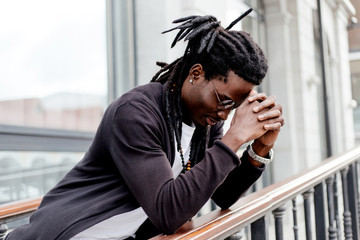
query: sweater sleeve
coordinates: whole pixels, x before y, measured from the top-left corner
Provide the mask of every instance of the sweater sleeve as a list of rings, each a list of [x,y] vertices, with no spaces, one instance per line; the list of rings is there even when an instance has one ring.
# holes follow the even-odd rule
[[[166,127],[160,120],[159,114],[154,111],[149,104],[138,104],[131,102],[118,107],[114,114],[112,122],[112,135],[109,141],[110,152],[126,184],[154,225],[165,234],[172,234],[197,213],[227,176],[240,162],[235,153],[229,149],[221,141],[216,141],[212,147],[206,151],[204,159],[198,164],[185,174],[180,174],[175,180],[174,178],[168,157],[163,149],[164,141],[163,135]]]
[[[265,165],[263,165],[259,168],[254,166],[249,162],[248,157],[247,151],[245,151],[241,158],[241,162],[240,166],[236,167],[227,177],[225,181],[219,186],[214,194],[213,193],[212,199],[217,205],[223,209],[229,208],[232,205],[242,196],[246,193],[249,188],[255,183],[262,174],[265,169]]]
[[[217,205],[223,209],[229,208],[232,205],[242,196],[246,193],[249,188],[255,183],[262,174],[265,169],[264,164],[262,167],[258,168],[254,166],[249,162],[248,157],[247,151],[245,151],[241,158],[241,164],[232,171],[227,177],[223,183],[219,186],[214,194],[213,193],[212,199]],[[223,122],[215,125],[211,130],[211,136],[209,144],[210,148],[215,140],[220,140],[223,136]],[[232,151],[230,148],[228,151]]]

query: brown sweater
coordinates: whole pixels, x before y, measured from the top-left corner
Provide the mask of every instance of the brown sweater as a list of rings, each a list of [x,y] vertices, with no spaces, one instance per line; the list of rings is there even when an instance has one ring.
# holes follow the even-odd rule
[[[114,101],[108,108],[98,129],[92,144],[82,160],[49,192],[45,195],[39,209],[31,216],[29,224],[19,227],[9,234],[6,240],[66,240],[95,224],[115,215],[129,211],[141,206],[148,216],[151,223],[161,232],[167,234],[172,234],[197,213],[202,206],[212,197],[215,203],[222,208],[228,208],[259,178],[264,168],[256,168],[249,163],[246,155],[239,159],[235,153],[219,140],[222,136],[222,127],[223,123],[219,123],[211,128],[209,146],[202,161],[185,174],[181,174],[174,180],[171,168],[175,155],[175,147],[171,142],[166,124],[163,105],[163,86],[159,83],[151,83],[136,88]]]

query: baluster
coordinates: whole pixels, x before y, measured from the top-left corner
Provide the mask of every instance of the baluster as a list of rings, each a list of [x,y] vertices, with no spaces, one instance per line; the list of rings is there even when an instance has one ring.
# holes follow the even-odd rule
[[[357,162],[356,160],[355,167],[356,165],[355,169],[356,175],[355,173],[356,179],[356,184],[357,182],[356,186],[357,186],[356,190],[358,197],[359,195],[358,199],[358,203],[357,201],[358,207],[358,213],[359,219],[358,217],[359,223],[360,226],[360,200],[359,185],[360,187],[359,179],[360,175],[359,171],[360,165],[360,160],[358,160]]]
[[[336,173],[335,172],[334,178],[334,182],[333,186],[334,190],[334,204],[335,218],[336,226],[337,236],[339,240],[341,240],[342,239],[341,228],[339,209],[339,205],[338,201],[339,197],[338,186],[338,178]]]
[[[274,210],[273,213],[275,221],[275,228],[276,240],[283,240],[283,216],[286,209],[286,208],[284,205]]]
[[[0,240],[3,240],[5,237],[6,233],[8,229],[7,224],[5,223],[0,223]]]
[[[327,189],[328,207],[329,226],[328,230],[329,234],[329,240],[336,240],[337,238],[337,234],[335,224],[334,205],[334,193],[333,188],[334,180],[334,176],[332,176],[327,179],[326,180]]]
[[[351,214],[352,218],[352,227],[353,239],[358,239],[360,238],[359,233],[359,227],[360,227],[359,223],[358,202],[359,201],[357,175],[356,166],[356,162],[349,166],[349,171],[347,175],[348,194],[349,204],[349,210]]]
[[[349,210],[348,186],[347,181],[347,176],[349,169],[348,167],[347,167],[342,170],[341,169],[342,186],[343,190],[343,194],[344,214],[344,226],[345,240],[352,240],[353,238],[352,229],[352,225],[351,214]]]
[[[311,240],[312,238],[311,220],[311,207],[310,209],[311,204],[310,200],[311,196],[314,191],[313,189],[309,189],[308,191],[302,194],[303,195],[304,203],[305,222],[306,232],[306,238],[307,240]]]
[[[292,199],[292,203],[293,209],[292,207],[293,215],[293,226],[294,236],[294,240],[298,240],[298,231],[297,214],[296,197]]]
[[[322,182],[315,186],[314,191],[315,189],[314,196],[315,217],[316,231],[316,239],[326,239],[326,195],[325,191],[324,182]]]
[[[267,240],[269,239],[268,234],[268,223],[266,220],[266,216],[262,217],[251,224],[251,240]]]
[[[237,232],[230,236],[224,239],[227,240],[241,240],[243,236],[240,230],[239,232]]]

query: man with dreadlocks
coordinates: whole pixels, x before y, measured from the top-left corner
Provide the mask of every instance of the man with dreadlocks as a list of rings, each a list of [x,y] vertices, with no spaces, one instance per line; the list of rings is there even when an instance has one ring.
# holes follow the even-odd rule
[[[171,234],[193,217],[210,197],[220,208],[227,208],[237,201],[260,176],[272,158],[272,147],[284,122],[281,106],[275,103],[275,98],[253,91],[254,86],[260,84],[267,71],[267,61],[262,51],[246,32],[229,30],[250,11],[236,19],[229,27],[224,29],[214,16],[191,16],[173,21],[182,24],[168,31],[179,29],[172,46],[184,38],[188,43],[184,55],[171,64],[159,63],[162,68],[147,85],[137,87],[113,102],[106,111],[92,144],[82,160],[48,193],[44,197],[39,209],[31,216],[29,224],[17,228],[7,236],[7,240],[127,239],[146,239],[159,233]],[[229,129],[224,136],[222,131],[223,123],[232,109],[236,109]],[[240,159],[236,154],[240,147],[252,141]]]

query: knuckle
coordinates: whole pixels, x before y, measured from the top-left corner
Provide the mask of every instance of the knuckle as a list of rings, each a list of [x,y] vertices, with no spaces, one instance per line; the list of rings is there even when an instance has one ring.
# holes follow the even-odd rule
[[[276,101],[276,97],[273,95],[269,96],[268,98],[274,101]]]

